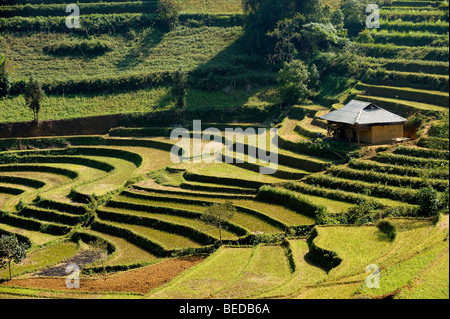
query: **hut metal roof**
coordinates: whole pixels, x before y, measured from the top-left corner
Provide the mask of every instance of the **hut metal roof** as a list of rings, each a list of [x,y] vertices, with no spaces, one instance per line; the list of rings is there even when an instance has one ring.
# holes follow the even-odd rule
[[[326,114],[320,117],[321,119],[333,122],[350,124],[351,125],[357,124],[362,125],[385,124],[402,123],[408,120],[404,118],[379,107],[370,102],[367,102],[355,100],[351,100],[350,102],[340,109]]]

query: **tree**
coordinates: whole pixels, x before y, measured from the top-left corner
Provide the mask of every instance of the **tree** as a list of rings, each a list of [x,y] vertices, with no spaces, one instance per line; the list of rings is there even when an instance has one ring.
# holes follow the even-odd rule
[[[356,35],[365,28],[365,23],[367,16],[365,10],[365,8],[369,2],[368,0],[342,0],[341,10],[344,16],[344,26],[348,31],[349,35],[355,36]]]
[[[44,97],[44,93],[40,84],[38,81],[33,79],[33,77],[30,77],[30,79],[25,88],[24,97],[27,105],[33,112],[34,118],[37,123],[38,121],[38,115],[41,108],[41,104],[42,100]]]
[[[292,18],[299,13],[305,16],[307,21],[317,21],[321,14],[320,0],[244,0],[244,8],[247,18],[244,37],[244,44],[251,53],[262,55],[267,55],[273,52],[276,42],[275,40],[267,36],[268,32],[277,28],[277,23],[282,20]]]
[[[2,235],[0,238],[0,269],[7,265],[8,265],[9,269],[9,279],[11,280],[12,276],[11,275],[11,263],[13,262],[18,263],[22,261],[26,256],[26,248],[27,248],[26,244],[21,244],[15,235],[7,236],[9,235]]]
[[[219,233],[220,243],[222,246],[222,229],[224,228],[224,224],[228,221],[232,219],[236,210],[231,201],[227,201],[224,203],[216,203],[210,206],[202,215],[200,219],[207,224],[219,228]]]
[[[303,62],[299,60],[294,60],[289,63],[285,62],[283,67],[279,72],[277,80],[280,85],[280,89],[279,90],[281,99],[285,104],[292,105],[296,104],[300,102],[309,96],[310,92],[308,86],[309,78],[309,74],[307,66]]]
[[[302,15],[298,14],[292,19],[286,19],[282,20],[277,23],[277,27],[272,31],[268,33],[268,36],[275,38],[279,41],[275,45],[274,53],[269,55],[269,61],[273,64],[280,62],[290,62],[296,58],[298,53],[294,41],[299,41],[301,37],[299,30],[305,19]]]
[[[185,71],[183,69],[181,65],[178,70],[175,73],[173,77],[173,85],[172,92],[176,99],[176,108],[182,110],[186,108],[187,104],[186,100],[187,92],[187,75]]]
[[[157,11],[164,26],[167,30],[171,30],[173,29],[178,25],[179,21],[179,16],[181,8],[180,7],[178,3],[174,0],[159,0],[158,4],[158,8]]]
[[[2,98],[8,95],[11,86],[11,82],[10,82],[7,70],[8,61],[9,61],[7,58],[2,55],[0,55],[0,98]]]

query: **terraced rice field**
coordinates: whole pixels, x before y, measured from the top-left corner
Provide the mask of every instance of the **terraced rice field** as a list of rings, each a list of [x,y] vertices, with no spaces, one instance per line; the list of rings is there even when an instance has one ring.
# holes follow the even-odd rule
[[[362,49],[366,52],[368,63],[373,65],[374,71],[363,78],[360,86],[361,92],[356,98],[361,100],[370,101],[388,110],[393,110],[400,114],[409,115],[419,111],[433,113],[447,110],[449,97],[448,88],[448,37],[448,11],[444,11],[428,2],[413,1],[407,2],[393,1],[392,6],[381,7],[380,18],[380,29],[372,34],[374,42],[361,44]]]
[[[399,145],[360,146],[343,144],[331,150],[322,149],[320,140],[327,134],[326,123],[319,118],[331,109],[312,103],[294,106],[278,126],[277,173],[269,175],[259,174],[267,165],[264,159],[270,137],[264,143],[253,136],[234,143],[230,153],[221,142],[210,159],[233,159],[233,163],[173,163],[170,152],[177,142],[162,134],[147,136],[148,127],[116,128],[103,135],[0,139],[0,234],[14,234],[28,246],[28,258],[13,267],[13,280],[7,280],[7,270],[0,270],[0,298],[124,298],[175,299],[230,298],[234,299],[277,298],[323,299],[336,298],[448,298],[448,212],[434,225],[432,218],[419,218],[413,214],[419,206],[416,194],[426,185],[432,186],[441,197],[449,187],[449,164],[448,137],[434,133],[433,129],[443,124],[437,116],[448,109],[448,12],[438,9],[435,2],[413,1],[395,1],[382,8],[382,29],[372,35],[375,43],[359,43],[370,69],[358,84],[356,97],[408,117],[416,113],[436,117],[417,133],[421,137]],[[112,42],[113,50],[105,57],[69,66],[63,58],[52,64],[57,81],[65,82],[62,70],[73,70],[71,81],[82,81],[97,74],[112,76],[117,65],[122,67],[118,76],[136,75],[141,69],[150,74],[176,69],[181,60],[190,72],[207,62],[212,69],[225,63],[231,77],[241,75],[240,59],[245,58],[234,41],[242,35],[241,1],[183,1],[182,28],[163,35],[151,27],[131,41],[125,31],[118,38],[104,32],[100,39]],[[27,76],[27,63],[32,63],[38,76],[43,76],[47,57],[42,51],[42,45],[54,40],[57,34],[41,32],[31,35],[19,30],[18,41],[5,47],[7,52],[20,51],[23,63],[13,78],[15,85]],[[353,224],[337,222],[362,203],[372,203],[379,213],[389,211],[396,215],[385,218],[395,227],[396,237],[392,241],[376,225],[376,221]],[[167,88],[114,95],[113,100],[128,108],[166,98]],[[78,291],[68,289],[59,273],[68,262],[83,259],[82,288]],[[218,228],[204,221],[205,213],[211,205],[231,201],[236,212]],[[13,18],[24,22],[29,17],[21,6],[0,9],[0,15],[16,15],[1,21],[0,28],[7,29]],[[125,11],[128,21],[142,21],[133,10],[155,5],[154,1],[129,1]],[[366,266],[375,264],[381,272],[380,289],[368,289]],[[232,91],[249,104],[264,87]],[[195,14],[211,14],[212,26],[193,26]],[[202,46],[187,50],[180,42],[182,38],[189,43],[212,41],[209,50]],[[97,240],[106,242],[107,255],[102,257],[93,252]],[[103,14],[101,5],[88,3],[93,21]],[[225,92],[214,92],[216,99],[226,96],[224,105],[237,97]],[[180,159],[192,159],[193,145],[188,145]],[[236,18],[235,25],[219,26],[228,15]],[[244,123],[243,127],[268,128],[267,123]],[[56,113],[55,118],[71,117],[71,110]],[[123,65],[123,57],[134,58],[136,65]],[[148,46],[147,54],[135,51],[138,44]],[[213,123],[218,127],[237,127],[237,123]],[[51,11],[51,3],[38,5],[39,9]],[[46,21],[57,21],[61,16],[50,14]],[[86,107],[84,97],[70,97]],[[55,106],[65,97],[52,96]],[[24,119],[25,115],[17,115],[4,121]],[[112,1],[111,8],[120,11],[122,7]],[[204,148],[208,141],[194,140]],[[26,48],[33,38],[40,40]],[[15,96],[7,103],[18,103]],[[325,215],[328,223],[319,219]]]

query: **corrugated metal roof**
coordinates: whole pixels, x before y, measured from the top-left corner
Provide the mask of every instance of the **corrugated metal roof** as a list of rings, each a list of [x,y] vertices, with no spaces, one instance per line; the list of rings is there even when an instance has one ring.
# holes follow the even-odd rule
[[[408,121],[402,117],[381,108],[369,102],[360,101],[356,100],[352,100],[339,110],[333,111],[320,117],[321,119],[334,122],[350,124],[351,125],[358,124],[362,125],[373,124],[400,123]]]

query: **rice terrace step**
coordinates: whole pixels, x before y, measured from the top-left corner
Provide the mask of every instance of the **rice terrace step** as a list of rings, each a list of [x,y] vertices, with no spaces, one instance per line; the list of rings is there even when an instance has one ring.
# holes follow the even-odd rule
[[[80,0],[70,4],[62,0],[2,0],[0,4],[0,299],[144,299],[151,302],[149,308],[170,317],[236,314],[281,318],[286,311],[303,309],[297,299],[320,299],[320,312],[337,309],[326,304],[329,299],[443,299],[449,299],[449,29],[448,1],[401,0],[385,1],[291,0]]]

